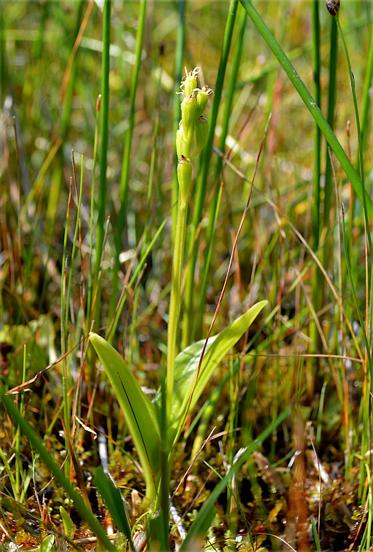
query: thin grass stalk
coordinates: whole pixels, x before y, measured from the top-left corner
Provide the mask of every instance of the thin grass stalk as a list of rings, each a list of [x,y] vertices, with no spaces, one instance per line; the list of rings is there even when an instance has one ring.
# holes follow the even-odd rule
[[[109,125],[109,82],[110,60],[110,41],[111,7],[111,0],[105,0],[103,12],[103,47],[102,56],[101,89],[100,124],[100,144],[99,163],[100,171],[97,207],[98,211],[96,237],[95,279],[97,281],[100,268],[105,232],[106,205],[107,201],[107,159],[108,147]]]
[[[369,117],[369,113],[371,101],[371,93],[370,93],[373,77],[373,33],[371,33],[371,38],[369,50],[368,59],[365,78],[363,88],[362,97],[361,120],[361,139],[363,156],[364,156],[367,145],[369,131],[369,127],[371,123]]]
[[[175,64],[175,79],[174,102],[174,135],[176,135],[180,119],[181,113],[180,101],[177,94],[179,85],[182,79],[184,52],[185,52],[186,34],[186,19],[185,15],[186,11],[186,0],[179,0],[178,5],[178,21],[176,47]],[[177,156],[175,156],[175,164],[172,191],[172,201],[171,205],[172,213],[172,226],[173,232],[176,227],[177,205],[179,189],[177,175]]]
[[[318,248],[320,235],[320,207],[321,191],[320,187],[321,169],[321,132],[319,126],[315,123],[314,148],[314,186],[312,210],[313,232],[313,240],[315,252]],[[312,8],[313,36],[312,34],[313,42],[313,71],[315,98],[317,104],[321,109],[321,86],[320,77],[321,67],[320,44],[320,28],[319,5],[319,0],[313,0]]]
[[[73,265],[75,258],[77,247],[78,233],[80,221],[80,215],[82,202],[83,192],[84,168],[84,157],[85,156],[81,155],[80,162],[80,176],[79,191],[76,186],[74,154],[72,154],[72,159],[74,174],[73,182],[75,195],[76,207],[77,208],[74,232],[73,238],[69,272],[68,276],[67,285],[65,307],[65,326],[67,329],[70,307],[70,300],[72,288],[72,281],[74,269],[73,270]]]
[[[368,216],[370,220],[373,220],[373,202],[364,188],[358,174],[352,165],[347,155],[327,121],[322,114],[320,109],[294,67],[270,30],[267,26],[250,0],[240,0],[255,26],[281,65],[295,89],[298,93],[306,107],[318,125],[321,131],[342,167],[347,177],[351,183],[356,194],[362,203],[365,194]]]
[[[69,392],[70,380],[68,369],[68,362],[65,356],[68,331],[66,320],[66,313],[69,307],[69,301],[67,297],[67,273],[68,255],[67,251],[68,235],[72,194],[72,183],[70,178],[70,183],[68,197],[63,245],[63,250],[61,272],[60,313],[61,355],[63,356],[62,373],[63,414],[64,423],[65,443],[66,451],[69,451],[70,429],[70,416],[71,408]],[[69,472],[69,459],[65,463],[65,470],[68,475]]]
[[[200,223],[206,194],[207,182],[212,154],[215,131],[219,109],[221,101],[225,74],[232,41],[233,31],[235,23],[238,6],[238,0],[231,0],[225,29],[223,43],[214,92],[214,99],[211,111],[209,129],[207,141],[202,157],[200,177],[197,183],[197,196],[188,241],[188,263],[186,279],[184,311],[182,323],[182,342],[186,344],[190,343],[192,338],[193,318],[193,298],[195,294],[195,285],[194,276],[198,253],[198,245],[199,241],[196,236],[198,227]]]
[[[317,251],[319,244],[321,228],[321,215],[320,211],[321,205],[321,130],[317,123],[315,123],[314,146],[314,165],[313,169],[314,173],[313,188],[312,216],[313,238],[313,246],[315,251]],[[321,83],[320,79],[321,67],[320,21],[319,6],[319,0],[313,0],[312,9],[312,17],[313,27],[312,31],[313,55],[313,71],[315,98],[317,104],[321,110]],[[312,280],[312,304],[316,314],[320,308],[321,300],[320,291],[322,284],[322,276],[316,265],[314,268],[314,276]],[[320,340],[318,328],[313,320],[310,325],[310,334],[312,346],[312,352],[317,352],[319,349]],[[310,376],[313,381],[314,364],[309,364]]]
[[[358,158],[356,164],[358,168],[363,186],[365,187],[364,158],[362,136],[356,90],[355,80],[348,51],[347,45],[343,31],[340,24],[339,18],[337,16],[337,23],[339,32],[341,36],[344,51],[347,63],[350,83],[353,101],[355,119],[358,139]],[[366,211],[365,196],[364,194],[363,211],[365,219],[365,226],[368,227],[368,223]],[[369,254],[372,250],[371,236],[370,232],[367,232]],[[350,227],[352,229],[353,220],[351,220]],[[353,219],[353,211],[350,216]]]
[[[52,175],[52,184],[50,188],[50,192],[48,197],[47,216],[47,233],[49,238],[53,236],[54,222],[55,221],[63,178],[64,157],[63,150],[63,146],[66,140],[69,128],[72,110],[72,105],[77,73],[77,56],[74,56],[72,63],[70,76],[65,95],[63,100],[59,134],[62,143],[57,158],[57,164]],[[84,4],[84,0],[80,0],[77,11],[77,15],[73,40],[73,47],[74,49],[76,38],[79,34]]]
[[[327,121],[331,129],[333,130],[334,125],[336,101],[336,82],[337,72],[338,50],[338,29],[336,19],[331,16],[330,39],[329,64],[328,95],[327,114]],[[325,228],[329,230],[330,224],[330,218],[331,204],[333,189],[333,175],[330,155],[328,154],[329,146],[327,142],[326,147],[326,157],[325,180],[324,192],[323,211],[323,223]],[[329,255],[329,241],[327,238],[324,243],[323,254],[323,259],[324,267]]]
[[[357,318],[359,322],[364,344],[365,345],[364,378],[361,403],[361,407],[363,427],[361,438],[361,455],[364,459],[366,454],[371,447],[371,428],[372,422],[371,418],[372,410],[373,384],[373,362],[369,339],[364,321],[364,317],[361,311],[359,304],[355,282],[352,271],[350,249],[350,242],[347,238],[344,219],[343,218],[341,226],[344,251],[344,255],[351,291],[354,306]],[[360,472],[360,480],[359,495],[363,503],[364,501],[364,482],[365,478],[364,473],[364,462],[362,462]]]
[[[61,308],[61,352],[64,356],[68,348],[68,339],[69,335],[68,328],[73,271],[73,265],[75,257],[78,232],[83,191],[83,155],[81,158],[81,170],[79,192],[76,187],[74,158],[72,153],[73,179],[74,191],[76,195],[77,211],[72,248],[68,270],[68,255],[67,251],[68,233],[70,218],[70,214],[72,195],[71,184],[69,192],[64,237],[64,246],[62,262],[62,269],[61,296],[60,300]],[[71,426],[71,407],[70,388],[71,378],[68,368],[68,359],[65,357],[63,361],[63,402],[65,442],[66,451],[70,450]],[[67,474],[69,469],[69,462],[65,462],[65,468]]]
[[[42,460],[46,465],[60,486],[64,488],[74,504],[81,518],[85,520],[94,533],[103,545],[105,549],[115,552],[116,548],[109,540],[103,528],[93,514],[91,510],[54,460],[44,445],[40,438],[20,413],[14,403],[5,393],[4,389],[0,386],[0,400],[16,425],[20,427],[21,432],[26,436],[31,445],[39,455]]]
[[[161,516],[161,521],[163,533],[163,542],[168,544],[169,538],[170,498],[169,500],[170,484],[170,462],[168,438],[167,402],[167,376],[166,371],[163,366],[161,377],[161,394],[160,417],[160,435],[161,439],[160,462],[160,478],[159,501]]]
[[[236,44],[236,48],[232,64],[232,72],[230,78],[222,125],[222,132],[219,147],[220,151],[224,154],[229,125],[238,77],[247,23],[247,15],[244,9],[241,9],[239,14],[238,23],[238,35]],[[205,309],[206,296],[210,266],[217,223],[219,212],[222,187],[217,186],[212,199],[209,211],[207,234],[200,293],[200,303],[198,313],[198,324],[195,325],[201,330],[203,314]],[[218,156],[215,171],[214,182],[217,183],[221,173],[224,159],[222,156]],[[182,346],[185,347],[188,343],[183,342]]]
[[[181,291],[181,278],[184,255],[187,219],[187,203],[179,201],[176,221],[175,238],[173,253],[170,303],[169,312],[168,328],[167,347],[167,411],[168,419],[170,419],[171,408],[173,397],[174,375],[174,363],[177,353],[177,339],[182,296]]]
[[[92,318],[92,301],[94,293],[93,285],[95,280],[94,273],[93,253],[94,245],[94,221],[95,187],[98,142],[99,124],[99,119],[101,100],[101,95],[99,95],[96,102],[95,119],[96,117],[93,150],[93,163],[90,190],[90,209],[89,232],[89,268],[87,282],[87,287],[86,318],[87,322],[86,327],[86,336],[88,336],[90,329]]]
[[[111,311],[113,310],[117,297],[119,278],[119,256],[121,251],[123,239],[123,233],[128,230],[127,225],[128,202],[129,182],[131,163],[131,153],[135,123],[136,105],[136,99],[141,65],[141,61],[144,39],[144,34],[146,15],[147,0],[141,0],[139,7],[139,14],[136,39],[135,62],[131,78],[130,97],[130,102],[128,118],[128,127],[125,133],[122,166],[119,195],[120,199],[120,205],[117,223],[117,230],[115,238],[116,243],[115,264],[113,272],[112,285],[112,292]],[[128,241],[126,236],[125,242]]]
[[[0,2],[0,105],[2,106],[5,98],[6,92],[7,75],[6,58],[6,30],[4,13],[4,9],[5,3]]]
[[[23,463],[21,453],[21,440],[20,429],[21,428],[17,427],[15,441],[15,451],[16,457],[15,461],[16,465],[15,482],[15,486],[17,494],[15,497],[19,502],[20,498],[20,487],[21,477],[23,474]],[[22,385],[26,380],[27,350],[26,343],[23,347],[23,354],[22,377]],[[22,394],[20,398],[20,403],[19,410],[22,418],[24,414],[24,394]]]
[[[243,465],[249,460],[253,453],[260,445],[266,439],[276,430],[279,425],[283,423],[290,413],[290,409],[286,409],[278,416],[276,420],[272,421],[261,434],[257,437],[246,447],[242,449],[236,454],[235,461],[232,465],[227,473],[219,482],[215,487],[197,515],[190,528],[187,536],[180,549],[181,552],[187,552],[191,550],[191,545],[196,542],[197,538],[206,535],[212,520],[215,514],[215,504],[218,498],[231,480]]]

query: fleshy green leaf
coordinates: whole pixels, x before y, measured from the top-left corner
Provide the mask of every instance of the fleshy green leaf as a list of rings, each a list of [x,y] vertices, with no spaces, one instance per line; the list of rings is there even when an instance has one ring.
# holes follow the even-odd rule
[[[147,494],[149,498],[154,496],[156,481],[159,470],[159,461],[160,439],[159,429],[153,405],[145,395],[121,356],[107,341],[95,333],[91,333],[89,338],[102,363],[106,373],[111,383],[119,403],[125,415],[127,424],[141,461],[147,488]]]
[[[238,341],[247,330],[261,311],[266,305],[268,301],[264,300],[254,305],[244,314],[237,319],[229,326],[217,335],[209,338],[202,362],[197,375],[201,355],[204,344],[204,340],[195,343],[188,347],[178,355],[175,361],[174,401],[172,407],[172,413],[171,436],[178,433],[181,429],[180,424],[182,424],[187,409],[193,407],[205,388],[215,369],[229,351]]]

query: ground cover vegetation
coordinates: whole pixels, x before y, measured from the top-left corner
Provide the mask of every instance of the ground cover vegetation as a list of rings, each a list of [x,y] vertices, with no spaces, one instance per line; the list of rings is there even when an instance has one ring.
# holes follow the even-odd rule
[[[0,550],[243,551],[296,550],[300,552],[372,550],[373,265],[372,260],[373,172],[371,109],[373,68],[372,8],[369,2],[228,0],[48,1],[0,2],[0,529]]]

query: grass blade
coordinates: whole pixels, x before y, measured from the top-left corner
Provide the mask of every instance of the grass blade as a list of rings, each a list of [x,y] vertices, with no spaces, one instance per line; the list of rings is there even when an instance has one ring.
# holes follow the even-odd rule
[[[291,82],[319,127],[321,131],[340,163],[352,185],[357,196],[363,205],[366,201],[367,212],[369,219],[373,221],[373,203],[364,187],[358,174],[352,165],[347,155],[330,126],[322,114],[320,109],[294,67],[276,39],[255,8],[250,0],[240,0],[252,21],[275,56],[286,73]]]
[[[327,121],[331,129],[333,129],[334,124],[336,100],[336,83],[337,69],[338,47],[338,29],[335,17],[331,17],[330,40],[329,67],[328,96]],[[326,228],[330,227],[330,216],[332,195],[333,187],[331,158],[328,152],[328,146],[326,150],[325,187],[324,192],[324,203],[323,220]],[[326,240],[324,248],[324,264],[328,257],[329,251],[328,240]]]
[[[98,198],[97,238],[96,249],[95,280],[97,278],[101,261],[105,231],[105,217],[107,198],[107,161],[108,145],[109,123],[109,82],[110,60],[110,27],[111,5],[111,0],[105,0],[103,15],[103,44],[102,63],[101,86],[100,126],[100,149],[99,162],[100,172]]]
[[[234,97],[237,87],[237,82],[243,48],[245,32],[247,25],[247,13],[241,8],[238,19],[239,29],[235,53],[232,65],[232,69],[224,112],[222,126],[222,130],[219,148],[221,152],[225,153],[226,142],[232,110]],[[210,267],[218,217],[222,190],[220,186],[216,186],[209,211],[208,224],[206,242],[206,249],[204,257],[200,297],[200,304],[199,311],[201,319],[198,324],[198,328],[202,330],[202,319],[206,300],[206,296]],[[218,182],[219,176],[222,170],[224,158],[220,155],[217,160],[215,172],[214,184]]]
[[[81,496],[76,490],[49,453],[40,438],[24,418],[23,418],[11,399],[5,394],[3,389],[0,388],[0,399],[4,405],[8,413],[20,428],[22,432],[27,438],[32,446],[46,465],[56,480],[65,490],[73,502],[80,516],[87,522],[89,526],[107,550],[115,552],[116,549],[107,536],[103,528],[95,517],[90,509],[86,504]]]
[[[321,132],[319,127],[316,123],[315,127],[314,146],[314,190],[312,210],[313,229],[314,249],[317,250],[319,244],[320,230],[320,204],[321,192],[320,188],[321,170]],[[319,108],[321,105],[321,91],[320,72],[321,68],[320,49],[320,28],[319,5],[319,0],[313,0],[312,8],[313,24],[313,68],[315,92],[315,99]]]
[[[274,420],[267,427],[256,439],[239,454],[236,455],[237,459],[232,465],[228,472],[221,481],[217,484],[207,500],[204,503],[192,525],[185,540],[180,548],[180,552],[189,552],[193,549],[189,546],[200,537],[205,535],[207,532],[214,514],[214,505],[219,496],[224,490],[233,477],[250,457],[255,450],[259,447],[290,414],[290,410],[286,409]]]
[[[117,224],[116,243],[116,250],[115,267],[113,272],[112,295],[113,299],[112,306],[117,297],[118,285],[119,257],[122,245],[123,232],[126,228],[127,222],[128,194],[132,143],[135,123],[136,101],[137,92],[141,62],[142,51],[143,47],[147,0],[141,0],[139,8],[139,16],[136,41],[135,62],[132,75],[130,94],[130,106],[128,120],[128,128],[125,134],[121,177],[120,182],[120,205]]]

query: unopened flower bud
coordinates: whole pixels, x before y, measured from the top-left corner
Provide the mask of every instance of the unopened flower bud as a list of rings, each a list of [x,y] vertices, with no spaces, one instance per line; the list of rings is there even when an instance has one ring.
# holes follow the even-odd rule
[[[199,115],[202,115],[208,101],[208,96],[209,96],[211,92],[209,88],[204,86],[202,89],[197,91],[197,102],[199,109]]]
[[[206,117],[200,116],[196,124],[195,131],[195,146],[196,154],[199,154],[206,144],[208,135],[208,121]]]
[[[198,117],[199,115],[199,109],[196,96],[193,94],[184,98],[181,105],[182,119],[184,130],[188,130],[188,127],[192,126]]]

